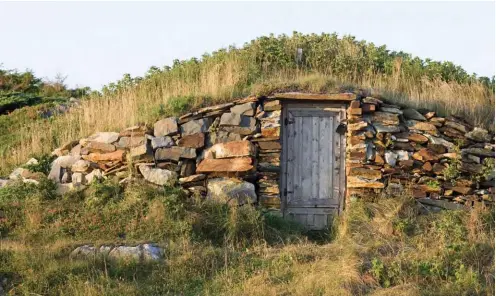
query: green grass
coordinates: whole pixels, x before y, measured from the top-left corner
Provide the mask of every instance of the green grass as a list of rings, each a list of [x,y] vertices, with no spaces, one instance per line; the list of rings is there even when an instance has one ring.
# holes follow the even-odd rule
[[[331,295],[494,295],[494,209],[475,209],[470,212],[462,211],[420,215],[414,201],[409,199],[382,199],[376,204],[355,202],[327,233],[309,233],[276,215],[248,206],[236,208],[184,196],[181,190],[174,188],[157,188],[140,182],[125,188],[110,180],[92,186],[87,192],[54,198],[49,180],[38,187],[21,183],[0,190],[0,277],[8,278],[8,288],[13,295],[39,294],[46,295]],[[69,258],[69,253],[77,246],[85,243],[102,244],[133,244],[154,241],[166,249],[164,261],[146,264],[115,262],[102,257],[86,260]],[[96,205],[89,200],[99,200]]]

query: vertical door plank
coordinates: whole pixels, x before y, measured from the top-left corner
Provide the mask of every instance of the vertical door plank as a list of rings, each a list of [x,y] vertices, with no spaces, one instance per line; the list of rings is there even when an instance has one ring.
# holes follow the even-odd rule
[[[294,168],[296,164],[295,153],[295,139],[296,133],[295,128],[295,124],[289,124],[285,125],[286,131],[287,146],[286,157],[286,173],[285,177],[286,183],[286,205],[293,199],[294,185],[294,179],[295,170]],[[288,119],[294,119],[290,111],[288,109]]]
[[[320,117],[314,116],[316,117],[312,117],[312,130],[311,143],[312,147],[310,153],[311,153],[307,161],[311,161],[312,168],[311,169],[311,192],[310,198],[314,199],[318,198],[319,190],[319,161],[320,153],[319,149],[320,135]]]
[[[318,199],[325,199],[330,197],[329,195],[330,191],[328,187],[329,185],[329,181],[332,177],[332,173],[329,169],[330,155],[329,147],[330,139],[330,118],[326,117],[319,118],[320,122],[320,128],[319,151],[319,176],[318,174],[319,182],[319,188]]]
[[[301,170],[302,170],[300,158],[301,153],[302,131],[302,117],[294,117],[295,122],[293,123],[294,127],[295,135],[293,143],[294,147],[293,169],[294,170],[293,181],[293,190],[291,201],[297,201],[301,196]]]
[[[302,166],[301,175],[301,198],[305,200],[309,199],[311,194],[312,184],[312,162],[310,158],[312,151],[311,149],[312,145],[312,117],[302,117],[303,126],[302,127],[302,135],[303,135],[301,143],[299,144],[301,147],[300,156],[299,160]]]
[[[333,164],[334,162],[333,169],[333,196],[332,198],[334,203],[338,204],[339,200],[340,192],[340,177],[341,163],[340,158],[341,160],[341,155],[340,143],[341,139],[340,135],[334,132],[333,134],[334,136],[333,143],[334,149]],[[337,126],[339,118],[337,116],[333,118],[334,125]]]

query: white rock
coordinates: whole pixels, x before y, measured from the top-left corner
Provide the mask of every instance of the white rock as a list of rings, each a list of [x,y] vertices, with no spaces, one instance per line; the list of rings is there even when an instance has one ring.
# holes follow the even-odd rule
[[[94,169],[93,171],[85,176],[86,182],[87,184],[91,184],[94,180],[101,179],[103,177],[102,173],[100,169]]]
[[[143,260],[146,261],[154,261],[162,259],[164,255],[163,252],[162,248],[159,247],[153,244],[143,244],[142,247],[142,252]]]
[[[61,176],[61,169],[64,168],[71,168],[74,163],[75,163],[82,158],[80,156],[70,155],[66,155],[64,156],[60,156],[56,159],[53,161],[50,173],[49,172],[48,178],[53,180],[57,182],[60,182]]]
[[[155,168],[151,168],[145,165],[141,165],[140,164],[139,169],[145,180],[158,185],[166,185],[171,186],[175,184],[177,180],[177,173],[168,170]]]
[[[236,179],[232,178],[216,178],[208,180],[208,193],[207,197],[211,199],[236,205],[241,205],[249,203],[253,203],[257,201],[257,196],[255,192],[255,188],[254,184]]]
[[[135,247],[127,246],[119,246],[114,248],[109,252],[108,256],[111,258],[120,260],[135,261],[139,262],[141,257],[142,252],[139,246],[133,246]]]
[[[395,167],[398,155],[395,153],[391,151],[386,151],[385,154],[385,159],[386,163],[388,163],[391,167]]]
[[[22,173],[27,169],[21,168],[18,168],[14,169],[12,173],[9,175],[9,179],[14,180],[16,180],[20,178],[22,179]]]
[[[39,163],[37,159],[33,158],[29,159],[26,163],[26,165],[35,165]]]
[[[74,172],[86,172],[90,165],[90,162],[86,160],[81,159],[77,161],[71,166],[71,171]]]
[[[398,161],[403,160],[408,160],[410,159],[410,155],[409,152],[402,150],[396,150],[393,152],[397,155],[397,159]]]
[[[72,174],[72,182],[75,186],[82,185],[83,183],[84,177],[83,179],[83,174],[79,172],[76,172]]]
[[[88,245],[84,245],[78,247],[71,252],[70,257],[74,258],[75,257],[88,257],[95,256],[97,252],[97,250],[94,246]]]

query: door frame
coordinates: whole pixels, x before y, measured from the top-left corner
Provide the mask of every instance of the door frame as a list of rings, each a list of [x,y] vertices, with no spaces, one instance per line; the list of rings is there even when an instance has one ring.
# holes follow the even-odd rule
[[[286,176],[287,170],[286,166],[287,162],[287,158],[288,144],[286,140],[287,136],[286,121],[288,117],[288,109],[293,108],[311,109],[317,111],[322,110],[335,112],[340,114],[341,122],[339,123],[346,123],[346,104],[331,102],[313,101],[311,102],[307,101],[303,102],[296,100],[282,100],[281,125],[281,137],[280,135],[282,149],[281,152],[281,171],[279,180],[281,200],[281,211],[284,217],[286,216],[287,204],[287,199],[283,192],[287,186],[287,180]],[[339,194],[338,198],[339,204],[337,208],[339,214],[343,211],[346,187],[346,172],[345,168],[346,150],[346,135],[342,134],[339,143],[340,163]]]

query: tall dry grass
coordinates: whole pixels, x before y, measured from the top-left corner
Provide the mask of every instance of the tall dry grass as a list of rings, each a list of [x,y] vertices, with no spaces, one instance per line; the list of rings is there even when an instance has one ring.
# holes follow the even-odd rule
[[[190,109],[205,105],[223,102],[238,97],[254,94],[258,95],[285,89],[324,92],[336,91],[340,86],[371,88],[378,89],[392,102],[409,106],[431,109],[442,115],[460,114],[476,125],[494,129],[494,94],[489,92],[481,83],[461,84],[428,79],[413,81],[403,77],[400,63],[392,76],[370,73],[366,74],[358,73],[343,75],[329,71],[325,73],[304,71],[296,69],[286,69],[269,72],[258,78],[255,83],[250,83],[249,72],[246,68],[247,62],[235,55],[231,55],[219,61],[208,60],[199,66],[187,67],[183,70],[172,73],[160,73],[146,79],[135,87],[120,90],[113,94],[100,97],[91,97],[83,101],[80,107],[76,108],[65,114],[46,120],[37,120],[19,127],[15,134],[20,139],[0,157],[0,174],[7,174],[13,167],[26,161],[30,155],[50,151],[65,142],[81,138],[97,131],[115,131],[140,123],[150,123],[164,116],[176,115],[185,109]],[[174,104],[181,103],[185,96],[192,98],[182,109],[175,108]]]

